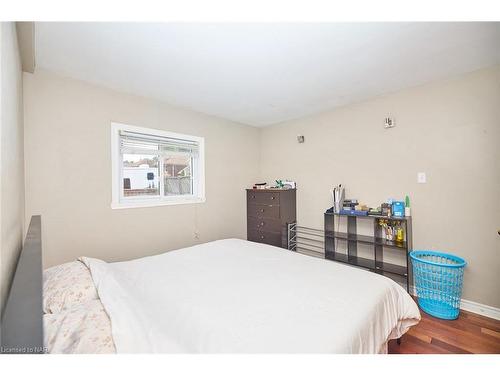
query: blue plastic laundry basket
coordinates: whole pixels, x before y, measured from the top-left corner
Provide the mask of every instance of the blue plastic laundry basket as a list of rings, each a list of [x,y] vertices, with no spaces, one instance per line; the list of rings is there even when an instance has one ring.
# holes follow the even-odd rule
[[[414,281],[419,305],[422,310],[431,315],[443,319],[452,320],[458,318],[463,282],[463,272],[467,262],[463,259],[454,255],[433,251],[419,250],[410,252],[413,269]]]

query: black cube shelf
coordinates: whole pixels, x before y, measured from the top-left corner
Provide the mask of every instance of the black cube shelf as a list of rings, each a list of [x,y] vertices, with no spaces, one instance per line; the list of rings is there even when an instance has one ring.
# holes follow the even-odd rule
[[[412,238],[411,217],[393,217],[374,215],[359,216],[355,215],[343,215],[335,213],[330,209],[325,212],[324,217],[325,257],[327,259],[344,263],[363,268],[393,278],[402,278],[406,283],[406,288],[409,293],[409,282],[411,278],[411,269],[409,266],[408,255],[412,248]],[[406,239],[400,242],[383,238],[382,229],[379,224],[379,219],[398,221],[404,228]],[[405,262],[405,266],[384,262],[384,247],[399,249],[404,252]],[[357,233],[357,220],[373,220],[373,236],[361,235]],[[373,245],[373,257],[367,258],[358,256],[357,251],[357,243]],[[347,232],[340,232],[335,230],[335,221],[342,217],[347,217]],[[336,240],[347,241],[347,255],[336,250]]]

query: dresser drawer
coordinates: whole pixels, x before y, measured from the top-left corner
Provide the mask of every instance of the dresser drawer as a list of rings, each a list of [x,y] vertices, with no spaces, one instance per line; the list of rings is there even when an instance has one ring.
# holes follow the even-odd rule
[[[248,240],[250,241],[268,244],[271,245],[281,247],[282,245],[282,240],[281,233],[274,233],[270,232],[253,230],[254,231],[248,231]]]
[[[283,225],[282,225],[280,220],[268,218],[248,217],[247,224],[247,228],[248,232],[256,230],[271,232],[275,232],[280,233],[282,229]]]
[[[274,218],[278,219],[280,216],[280,207],[278,206],[258,204],[252,204],[248,203],[247,206],[247,213],[249,217],[268,218]]]
[[[248,191],[247,194],[247,202],[249,203],[262,204],[275,205],[279,205],[279,198],[280,196],[278,192],[272,192],[252,191]]]

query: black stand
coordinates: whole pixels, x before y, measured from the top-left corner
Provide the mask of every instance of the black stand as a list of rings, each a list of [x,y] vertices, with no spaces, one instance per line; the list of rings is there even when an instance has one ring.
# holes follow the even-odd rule
[[[336,261],[364,268],[391,278],[397,281],[404,283],[408,292],[410,291],[409,286],[409,282],[411,278],[411,268],[409,268],[408,253],[412,248],[412,240],[411,217],[389,217],[370,215],[365,216],[347,215],[341,215],[333,212],[330,208],[324,213],[325,258]],[[382,219],[400,222],[398,223],[404,227],[406,239],[403,241],[388,240],[384,238],[381,227],[378,221]],[[405,265],[403,266],[384,261],[383,252],[384,247],[403,250],[405,257]],[[357,220],[373,220],[373,235],[371,236],[357,234]],[[369,258],[358,256],[357,248],[359,243],[373,246],[373,256]],[[340,220],[341,217],[347,217],[347,232],[340,232],[336,231],[335,220]],[[336,251],[336,239],[344,241],[347,241],[347,254]]]

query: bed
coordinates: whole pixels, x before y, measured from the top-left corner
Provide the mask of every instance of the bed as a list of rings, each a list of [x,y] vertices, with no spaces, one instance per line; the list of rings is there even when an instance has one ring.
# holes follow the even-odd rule
[[[307,256],[272,246],[236,239],[225,239],[125,262],[107,263],[101,260],[83,257],[79,260],[45,270],[43,286],[44,334],[45,345],[50,353],[386,353],[388,341],[400,337],[421,318],[414,301],[401,286],[386,277],[338,263]]]

